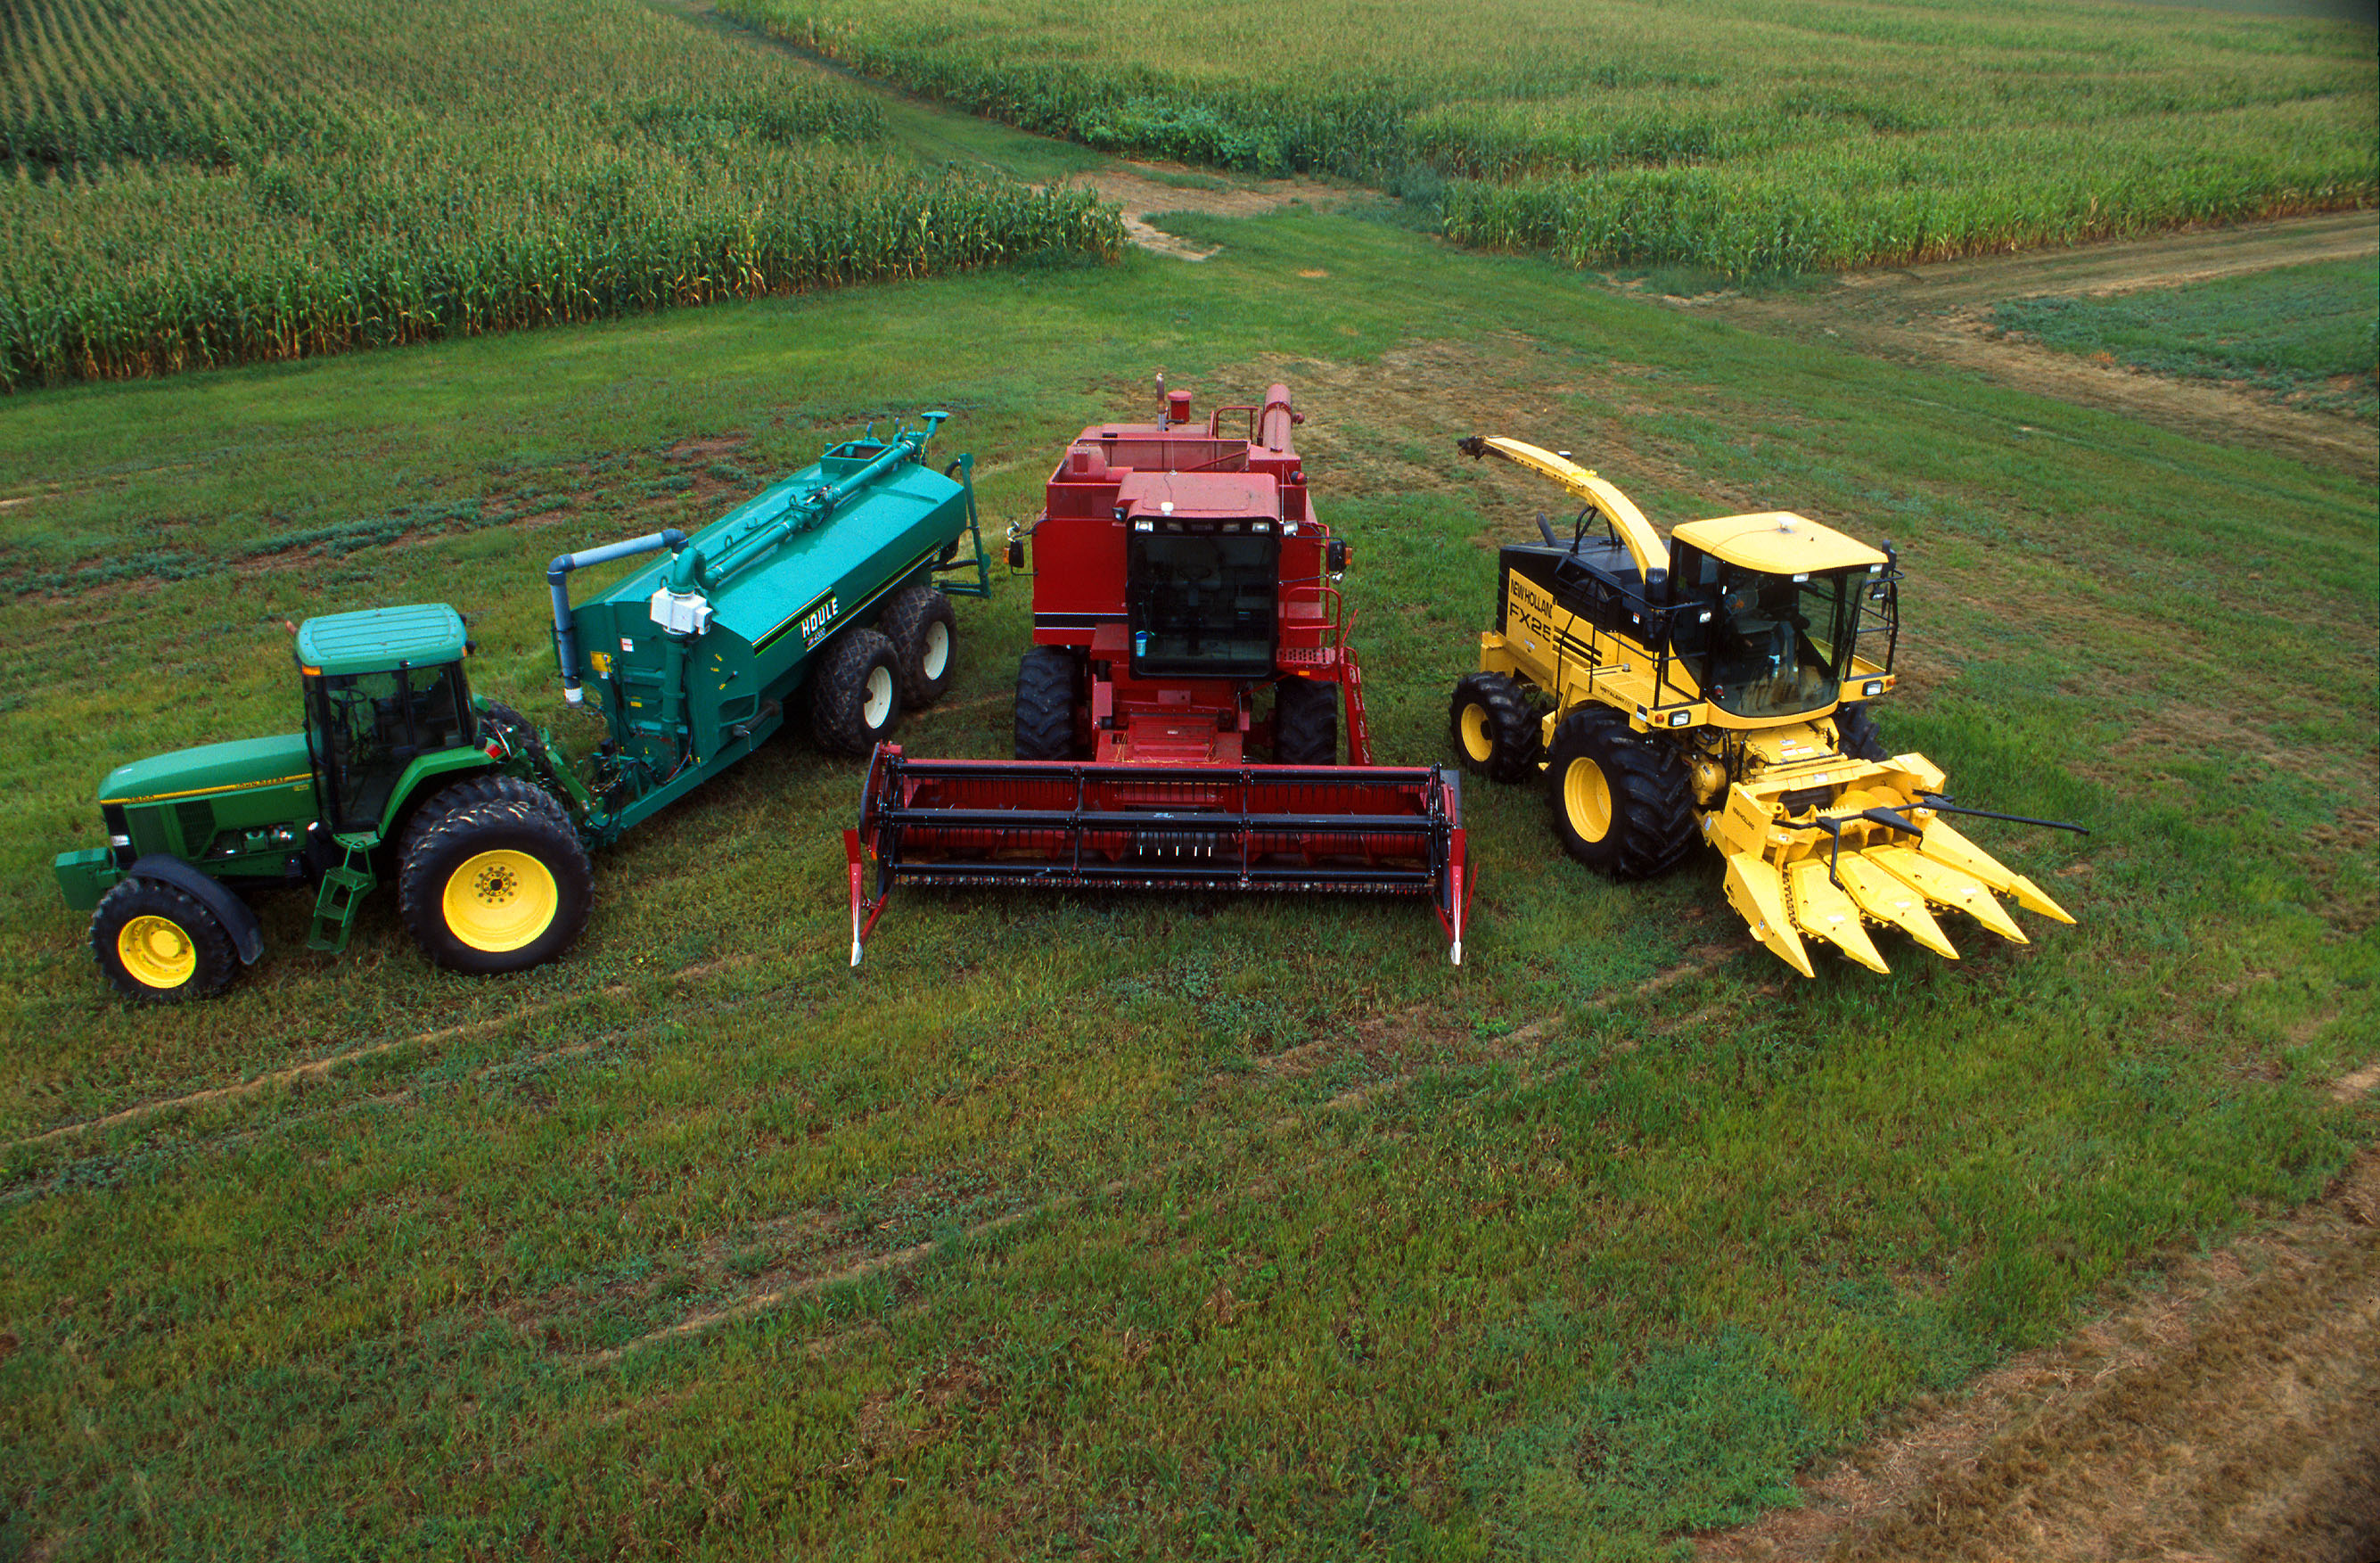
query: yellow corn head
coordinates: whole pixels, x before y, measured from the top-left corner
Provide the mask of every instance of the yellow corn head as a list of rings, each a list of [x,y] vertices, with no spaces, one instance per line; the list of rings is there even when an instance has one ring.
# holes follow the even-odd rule
[[[1945,816],[1976,816],[2075,830],[2082,827],[1962,807],[1943,795],[1944,775],[1920,754],[1888,755],[1866,703],[1893,688],[1900,572],[1889,543],[1879,551],[1789,511],[1737,516],[1678,525],[1667,542],[1619,489],[1560,454],[1510,439],[1472,437],[1458,447],[1474,458],[1495,455],[1550,479],[1584,504],[1566,541],[1541,514],[1542,543],[1502,547],[1496,627],[1481,635],[1480,669],[1457,684],[1450,714],[1453,738],[1467,766],[1507,782],[1543,772],[1556,833],[1572,857],[1616,878],[1645,878],[1675,867],[1700,836],[1725,857],[1725,894],[1761,942],[1805,976],[1814,974],[1805,939],[1821,939],[1877,971],[1887,970],[1867,928],[1892,925],[1947,959],[1957,955],[1935,913],[1955,909],[2011,941],[2026,937],[1997,897],[2062,922],[2074,921],[2052,898],[1953,828]]]

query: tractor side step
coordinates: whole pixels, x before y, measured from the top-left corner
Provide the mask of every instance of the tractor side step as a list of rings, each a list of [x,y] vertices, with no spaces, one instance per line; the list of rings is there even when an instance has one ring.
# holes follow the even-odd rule
[[[306,948],[322,953],[336,954],[344,952],[363,899],[378,882],[370,866],[370,848],[340,837],[346,850],[343,864],[326,870],[322,879]]]

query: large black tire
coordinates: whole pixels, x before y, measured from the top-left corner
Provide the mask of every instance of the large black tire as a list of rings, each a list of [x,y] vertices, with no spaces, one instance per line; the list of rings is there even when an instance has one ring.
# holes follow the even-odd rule
[[[1272,739],[1275,763],[1286,765],[1326,766],[1338,763],[1339,691],[1336,684],[1290,677],[1276,686]]]
[[[1698,834],[1687,771],[1676,749],[1661,740],[1638,739],[1619,714],[1600,705],[1576,709],[1559,725],[1548,751],[1547,786],[1554,830],[1570,856],[1596,871],[1621,880],[1648,879],[1670,871],[1693,848]]]
[[[400,854],[399,894],[401,918],[425,956],[442,967],[473,975],[525,970],[559,956],[580,936],[591,908],[592,873],[585,848],[565,814],[541,789],[510,775],[481,775],[443,790],[417,811],[407,829]]]
[[[222,991],[238,971],[237,955],[231,935],[215,914],[188,892],[161,880],[135,876],[119,882],[103,896],[91,920],[90,939],[98,964],[115,992],[137,1002],[163,1004],[211,996]]]
[[[957,639],[955,612],[948,596],[930,586],[912,585],[894,594],[880,621],[883,631],[893,646],[898,661],[903,702],[908,707],[921,710],[945,691],[953,670]]]
[[[1026,652],[1019,662],[1014,714],[1014,752],[1017,759],[1032,761],[1062,761],[1078,758],[1076,712],[1082,671],[1075,655],[1062,647],[1037,645]]]
[[[1464,677],[1455,687],[1450,711],[1450,731],[1462,766],[1501,783],[1522,778],[1539,757],[1540,724],[1530,714],[1515,681],[1505,674],[1480,671]]]
[[[1836,715],[1837,747],[1845,757],[1863,761],[1880,762],[1890,758],[1876,719],[1864,703],[1851,702],[1839,707]]]
[[[811,679],[813,732],[820,745],[830,751],[862,758],[892,731],[901,714],[901,672],[897,654],[890,638],[872,629],[846,629],[828,647]]]

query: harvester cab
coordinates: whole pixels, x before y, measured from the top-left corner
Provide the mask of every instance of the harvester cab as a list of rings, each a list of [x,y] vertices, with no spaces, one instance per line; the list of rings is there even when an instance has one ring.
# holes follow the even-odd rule
[[[1466,898],[1457,777],[1441,769],[1374,766],[1360,669],[1340,587],[1349,550],[1315,512],[1293,433],[1300,421],[1285,386],[1273,385],[1260,403],[1220,407],[1196,420],[1188,391],[1163,389],[1156,421],[1093,424],[1071,442],[1047,483],[1041,517],[1010,534],[1011,568],[1025,570],[1030,543],[1035,643],[1021,661],[1016,690],[1014,761],[929,761],[883,745],[871,763],[857,830],[848,833],[855,964],[894,883],[1362,891],[1430,896],[1459,959]],[[1339,764],[1342,704],[1348,764]]]
[[[1959,909],[2004,938],[2026,940],[1995,895],[2062,922],[2073,920],[2031,880],[2008,869],[1950,826],[1946,816],[1969,815],[2080,831],[2081,826],[1989,812],[1951,802],[1941,772],[1919,754],[1888,755],[1867,703],[1894,688],[1901,572],[1889,543],[1878,550],[1789,511],[1734,516],[1678,525],[1666,541],[1621,491],[1562,454],[1511,439],[1472,436],[1457,447],[1475,458],[1493,455],[1552,481],[1583,505],[1567,541],[1540,515],[1541,543],[1503,546],[1496,627],[1480,637],[1480,669],[1457,684],[1449,720],[1464,765],[1505,782],[1544,773],[1554,829],[1570,856],[1617,879],[1647,878],[1676,867],[1699,836],[1723,854],[1726,896],[1765,946],[1805,976],[1815,974],[1803,939],[1819,938],[1875,971],[1886,969],[1865,925],[1898,926],[1922,946],[1956,959],[1933,910]]]

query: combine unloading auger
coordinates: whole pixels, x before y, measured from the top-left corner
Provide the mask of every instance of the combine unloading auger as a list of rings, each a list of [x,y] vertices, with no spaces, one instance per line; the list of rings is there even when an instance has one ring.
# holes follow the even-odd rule
[[[2065,923],[2074,921],[2053,898],[1954,828],[1947,816],[1984,818],[2081,832],[2082,826],[1966,808],[1945,796],[1943,773],[1919,754],[1888,755],[1866,703],[1891,690],[1899,632],[1897,557],[1787,511],[1730,517],[1679,525],[1667,542],[1617,487],[1560,454],[1511,439],[1473,437],[1458,446],[1475,458],[1494,455],[1551,480],[1583,504],[1566,540],[1540,515],[1541,543],[1503,546],[1496,627],[1480,637],[1480,669],[1456,686],[1450,724],[1465,765],[1504,781],[1543,771],[1555,830],[1571,856],[1618,879],[1652,877],[1678,864],[1700,836],[1723,855],[1725,895],[1760,942],[1806,977],[1815,974],[1806,940],[1820,940],[1879,972],[1887,968],[1867,929],[1892,926],[1946,959],[1958,957],[1936,913],[1956,910],[2005,939],[2028,941],[1998,898]]]
[[[1018,669],[1014,761],[919,759],[880,746],[864,788],[858,828],[847,832],[855,963],[896,884],[1268,892],[1354,892],[1427,898],[1459,963],[1469,894],[1458,779],[1450,770],[1373,765],[1360,671],[1339,588],[1348,548],[1312,511],[1287,388],[1274,385],[1260,405],[1220,408],[1193,423],[1188,392],[1162,393],[1161,412],[1155,423],[1092,425],[1073,442],[1048,484],[1041,518],[1010,534],[1010,568],[1022,571],[1032,541],[1035,642]],[[1348,763],[1338,763],[1342,702]]]

